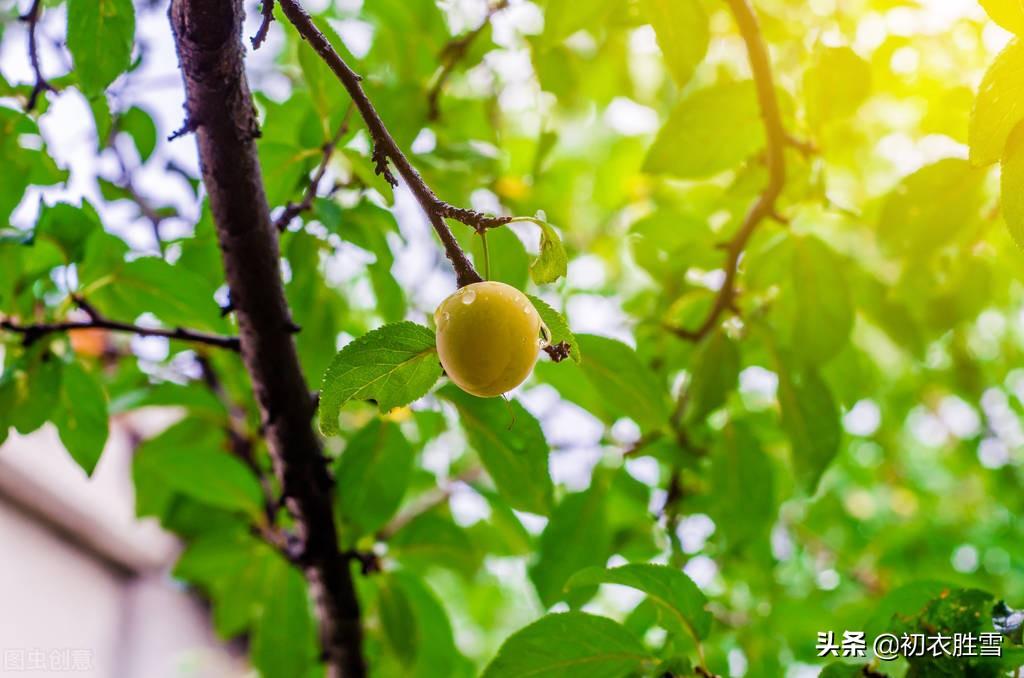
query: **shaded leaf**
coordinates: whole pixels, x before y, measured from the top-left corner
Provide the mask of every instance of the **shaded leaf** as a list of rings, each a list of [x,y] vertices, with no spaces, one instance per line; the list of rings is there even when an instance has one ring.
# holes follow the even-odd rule
[[[841,437],[839,413],[829,388],[814,370],[799,371],[791,364],[783,363],[779,373],[778,397],[781,409],[782,424],[792,444],[793,462],[797,475],[805,489],[813,493],[821,476],[837,454]]]
[[[67,44],[74,62],[74,71],[86,95],[92,95],[101,92],[129,67],[135,31],[135,14],[132,0],[67,0]]]
[[[679,87],[685,86],[690,80],[696,68],[703,59],[707,51],[710,39],[708,18],[701,4],[696,0],[647,0],[643,6],[646,17],[654,28],[658,43],[669,71]]]
[[[353,436],[335,465],[335,481],[344,491],[336,493],[336,505],[342,519],[356,528],[357,536],[374,532],[390,518],[398,508],[405,493],[414,460],[414,451],[396,423],[375,418]]]
[[[93,376],[77,363],[70,363],[64,367],[58,401],[53,412],[53,420],[63,444],[72,457],[87,473],[91,475],[103,451],[108,435],[107,397],[102,387]]]

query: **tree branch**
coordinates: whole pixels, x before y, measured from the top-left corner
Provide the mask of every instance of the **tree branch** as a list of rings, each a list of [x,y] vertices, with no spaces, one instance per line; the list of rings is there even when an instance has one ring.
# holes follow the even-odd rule
[[[270,25],[274,19],[273,13],[274,5],[274,0],[262,0],[261,5],[261,12],[262,20],[257,32],[251,39],[251,43],[253,50],[259,49],[265,40],[269,32]]]
[[[709,313],[696,330],[673,327],[667,329],[684,340],[699,341],[715,329],[722,314],[734,308],[738,264],[748,242],[761,222],[776,215],[775,204],[785,184],[785,148],[790,138],[784,128],[774,85],[771,64],[755,12],[748,0],[727,0],[747,49],[748,57],[756,87],[766,139],[766,161],[768,168],[768,183],[750,209],[736,234],[726,245],[725,280]]]
[[[55,88],[48,82],[42,74],[40,61],[38,53],[37,27],[42,11],[42,0],[34,0],[28,12],[18,18],[27,24],[28,34],[28,50],[30,62],[35,76],[35,81],[26,106],[26,112],[33,110],[41,94],[45,91],[56,92]]]
[[[332,507],[332,485],[318,438],[311,423],[315,410],[301,371],[293,336],[293,326],[284,293],[278,239],[266,199],[254,138],[257,118],[244,68],[242,36],[243,0],[172,0],[169,13],[185,87],[188,119],[194,121],[202,175],[214,221],[239,330],[242,355],[262,417],[265,438],[301,547],[301,562],[314,599],[328,675],[334,678],[362,678],[367,674],[362,651],[361,615],[349,560],[340,552]]]
[[[320,184],[325,174],[331,158],[340,140],[348,132],[350,116],[354,105],[350,103],[342,122],[335,134],[322,148],[322,158],[304,193],[303,199],[298,203],[289,202],[275,221],[275,226],[279,232],[287,229],[293,219],[302,213],[312,208],[313,203],[316,199]]]
[[[388,167],[389,160],[409,187],[441,240],[447,255],[455,270],[459,287],[483,281],[458,243],[444,219],[451,218],[470,226],[479,231],[507,224],[512,217],[486,215],[476,211],[453,206],[441,200],[425,182],[396,143],[361,85],[361,77],[355,73],[334,49],[297,0],[280,0],[281,9],[301,35],[329,66],[347,90],[365,122],[373,141],[372,157],[377,172],[394,185],[398,183]]]
[[[152,336],[202,344],[236,351],[240,350],[239,338],[210,334],[182,328],[169,329],[151,328],[111,320],[103,316],[92,306],[82,299],[76,298],[76,302],[89,316],[89,320],[77,321],[66,321],[51,323],[19,324],[9,319],[0,320],[0,329],[23,335],[22,344],[28,346],[50,334],[87,329],[99,329],[148,337]]]
[[[490,6],[484,19],[478,27],[461,36],[453,39],[442,49],[441,56],[443,63],[441,70],[428,93],[428,120],[435,121],[439,119],[440,115],[439,99],[441,92],[456,66],[465,56],[472,44],[489,24],[494,15],[508,6],[510,0],[499,0],[495,5]]]

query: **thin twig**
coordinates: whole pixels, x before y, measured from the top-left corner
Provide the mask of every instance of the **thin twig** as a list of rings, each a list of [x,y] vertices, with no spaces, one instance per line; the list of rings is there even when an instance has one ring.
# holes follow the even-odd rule
[[[278,231],[285,231],[292,220],[300,214],[311,209],[316,198],[319,188],[338,143],[347,132],[349,128],[350,117],[354,106],[351,102],[341,123],[333,137],[322,146],[322,158],[317,168],[305,190],[303,198],[299,203],[289,202],[274,223]]]
[[[265,40],[268,34],[270,26],[274,19],[273,13],[274,5],[274,0],[262,0],[261,5],[261,9],[262,21],[255,35],[251,38],[251,42],[253,50],[259,49]]]
[[[34,0],[28,12],[20,17],[20,21],[27,23],[28,37],[28,52],[30,61],[35,77],[35,81],[25,109],[27,113],[34,109],[39,97],[44,91],[55,92],[56,90],[46,79],[42,74],[38,50],[37,29],[42,9],[42,0]]]
[[[766,160],[768,168],[768,183],[751,207],[738,231],[726,245],[725,279],[706,318],[695,330],[673,327],[667,327],[675,335],[688,341],[699,341],[715,329],[722,314],[734,308],[738,264],[748,242],[759,225],[767,218],[772,218],[776,213],[775,204],[785,184],[785,165],[784,150],[789,138],[784,128],[774,85],[771,64],[755,13],[748,0],[727,0],[747,48],[748,57],[756,87],[763,125],[766,133]]]
[[[87,313],[90,319],[81,321],[66,321],[51,323],[19,324],[7,318],[0,320],[0,329],[23,335],[22,345],[29,346],[47,335],[85,329],[101,329],[116,332],[127,333],[147,337],[159,337],[208,345],[240,352],[239,338],[212,334],[182,328],[168,329],[152,328],[111,320],[101,315],[97,309],[83,299],[76,299],[76,303]]]
[[[157,247],[162,255],[164,252],[164,244],[161,232],[161,225],[167,217],[156,209],[147,198],[138,192],[134,185],[131,172],[124,157],[116,143],[116,138],[111,137],[109,145],[112,150],[119,165],[120,173],[119,186],[130,200],[137,206],[141,215],[149,221]]]
[[[394,185],[398,183],[388,167],[389,160],[408,185],[442,242],[447,256],[452,263],[459,287],[483,281],[446,223],[445,218],[455,219],[479,231],[509,223],[512,217],[491,216],[472,210],[453,206],[441,200],[425,182],[399,147],[361,86],[361,79],[340,56],[297,0],[280,0],[281,9],[301,35],[333,71],[350,95],[366,124],[373,142],[372,158],[376,172]]]
[[[440,115],[439,99],[441,92],[458,63],[464,58],[473,43],[489,24],[494,15],[509,6],[508,0],[500,0],[489,8],[481,24],[476,28],[461,36],[452,39],[441,51],[442,67],[428,93],[428,120],[435,121],[439,119]]]

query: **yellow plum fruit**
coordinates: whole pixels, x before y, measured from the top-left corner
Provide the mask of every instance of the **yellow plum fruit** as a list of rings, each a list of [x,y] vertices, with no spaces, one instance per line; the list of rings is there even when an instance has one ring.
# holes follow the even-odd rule
[[[462,288],[442,302],[434,313],[437,330],[437,347],[441,363],[450,379],[465,392],[482,397],[494,397],[511,390],[523,382],[531,372],[541,349],[546,343],[547,331],[533,305],[525,295],[515,288],[500,282],[489,281],[472,284]]]

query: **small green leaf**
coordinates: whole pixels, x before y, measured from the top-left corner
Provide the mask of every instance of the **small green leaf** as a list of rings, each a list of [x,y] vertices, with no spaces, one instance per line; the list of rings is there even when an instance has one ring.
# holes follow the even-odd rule
[[[740,354],[738,345],[723,330],[718,330],[702,342],[691,358],[690,367],[693,377],[688,389],[688,403],[685,419],[690,422],[700,422],[725,403],[729,393],[737,386],[740,367]]]
[[[656,174],[667,174],[682,178],[695,179],[704,178],[734,167],[757,151],[764,144],[764,131],[759,119],[759,111],[754,84],[748,81],[715,85],[693,93],[681,101],[671,113],[655,139],[644,163],[644,171]]]
[[[457,649],[451,624],[442,603],[421,577],[410,571],[396,571],[382,576],[379,582],[381,620],[387,640],[402,665],[402,678],[438,678],[460,675],[457,666],[465,661]]]
[[[1002,160],[1001,171],[1001,210],[1011,235],[1019,247],[1024,247],[1024,124],[1020,124],[1009,137]]]
[[[526,295],[537,311],[550,333],[550,344],[555,345],[565,341],[570,347],[570,357],[578,364],[581,360],[581,353],[577,339],[571,330],[564,316],[538,297]]]
[[[647,0],[643,6],[646,17],[654,28],[658,44],[663,54],[666,65],[677,85],[682,88],[690,81],[696,68],[704,58],[709,45],[709,27],[708,18],[700,2],[696,0]]]
[[[90,96],[101,92],[129,67],[135,31],[135,14],[132,0],[68,0],[67,19],[67,45],[72,55],[74,70],[86,95]]]
[[[475,397],[450,384],[437,392],[456,406],[471,446],[476,451],[500,493],[513,508],[540,514],[548,514],[552,503],[553,489],[548,467],[549,448],[539,423],[518,401],[512,400],[507,404],[500,399]]]
[[[606,618],[579,612],[568,612],[563,614],[550,614],[520,630],[507,639],[494,659],[484,671],[482,678],[567,678],[571,676],[585,676],[589,678],[619,678],[639,672],[642,667],[653,659],[640,642],[618,623]]]
[[[853,114],[868,97],[871,90],[871,66],[849,47],[835,47],[819,46],[815,51],[814,60],[804,76],[804,89],[809,119],[815,128],[830,122],[841,120]]]
[[[351,399],[374,399],[382,412],[405,405],[425,395],[441,374],[442,370],[437,356],[434,332],[428,328],[409,322],[400,322],[383,326],[357,339],[346,346],[336,355],[324,375],[321,389],[320,412],[320,429],[326,435],[335,435],[339,432],[338,419],[342,407]]]
[[[134,459],[134,471],[136,478],[142,476],[159,481],[176,492],[223,509],[240,511],[255,519],[261,519],[264,509],[264,499],[259,482],[251,470],[241,461],[232,456],[222,447],[195,444],[195,422],[187,419],[172,426],[157,436],[143,443],[139,448]]]
[[[783,361],[779,368],[778,397],[781,409],[782,425],[791,440],[794,467],[805,489],[813,493],[821,476],[837,454],[841,437],[839,413],[828,386],[815,371],[802,369],[788,361]]]
[[[117,120],[117,125],[119,130],[129,135],[133,141],[142,162],[147,161],[155,149],[157,141],[157,129],[150,115],[141,108],[133,106],[119,116]]]
[[[998,161],[1003,154],[1007,139],[1012,131],[1024,117],[1024,43],[1019,39],[1013,39],[998,56],[986,73],[981,83],[970,119],[969,134],[970,158],[975,165],[987,165]]]
[[[108,436],[108,421],[107,396],[97,380],[78,363],[70,363],[64,367],[60,393],[52,417],[62,442],[71,456],[90,476],[101,455]]]
[[[822,364],[837,354],[849,340],[854,321],[854,309],[843,271],[846,267],[841,259],[823,242],[813,237],[801,237],[794,240],[790,273],[792,285],[791,292],[795,301],[795,317],[791,323],[792,331],[789,344],[799,351],[799,357],[809,364]]]
[[[670,631],[687,634],[697,642],[706,637],[710,629],[712,616],[705,608],[708,601],[694,582],[680,570],[665,565],[649,564],[630,564],[610,569],[592,568],[579,572],[569,580],[566,587],[591,586],[606,583],[617,584],[630,587],[646,593],[659,610],[661,621]]]
[[[551,283],[567,274],[568,257],[560,237],[554,227],[541,219],[533,218],[517,218],[512,221],[528,221],[535,224],[541,229],[540,250],[538,257],[530,265],[530,276],[535,284],[546,284]]]
[[[396,423],[375,418],[353,436],[346,446],[335,467],[336,486],[346,489],[335,494],[339,515],[358,530],[358,536],[376,531],[392,516],[399,506],[408,484],[414,458],[414,451]]]

